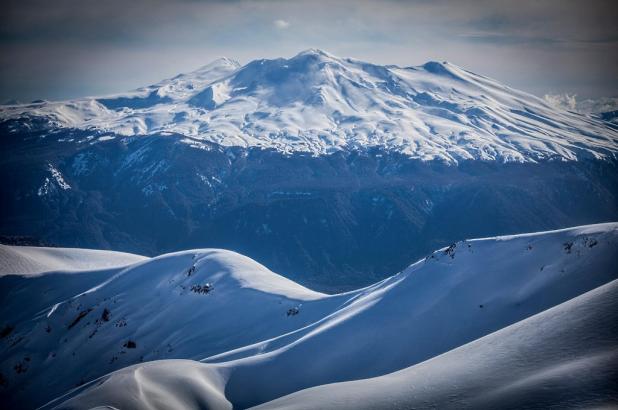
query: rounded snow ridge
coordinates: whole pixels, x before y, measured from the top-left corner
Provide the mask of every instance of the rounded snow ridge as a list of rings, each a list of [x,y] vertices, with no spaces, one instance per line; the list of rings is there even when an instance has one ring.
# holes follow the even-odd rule
[[[230,286],[242,288],[249,288],[254,290],[300,300],[314,300],[328,297],[325,294],[311,290],[297,283],[270,270],[251,258],[230,250],[214,248],[203,248],[169,253],[151,259],[151,263],[159,263],[167,260],[191,258],[193,264],[186,269],[191,269],[198,274],[204,274],[214,281],[215,285],[225,282]]]

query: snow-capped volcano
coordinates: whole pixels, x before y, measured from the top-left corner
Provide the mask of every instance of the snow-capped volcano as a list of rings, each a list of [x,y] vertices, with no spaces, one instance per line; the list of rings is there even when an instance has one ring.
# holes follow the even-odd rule
[[[173,133],[188,137],[183,141],[197,147],[204,147],[203,142],[211,142],[226,146],[272,148],[285,153],[304,152],[319,155],[342,150],[378,147],[399,151],[413,158],[451,162],[473,159],[526,162],[546,159],[615,158],[618,151],[618,132],[614,126],[599,119],[554,108],[535,96],[509,88],[493,80],[470,72],[450,63],[431,62],[415,67],[382,66],[347,58],[340,58],[320,50],[309,49],[289,59],[255,60],[243,66],[225,57],[199,69],[126,94],[61,102],[43,102],[25,105],[4,106],[0,110],[0,119],[43,118],[54,127],[100,130],[126,136]]]

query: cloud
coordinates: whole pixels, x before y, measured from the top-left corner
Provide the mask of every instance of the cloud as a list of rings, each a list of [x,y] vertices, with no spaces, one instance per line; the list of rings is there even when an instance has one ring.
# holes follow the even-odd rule
[[[564,94],[547,94],[543,97],[546,102],[551,105],[555,107],[566,109],[570,111],[577,111],[577,106],[576,95],[570,95],[566,93]]]
[[[276,20],[274,22],[275,27],[279,29],[285,29],[289,27],[290,25],[290,23],[288,21],[280,19]]]
[[[618,110],[618,97],[606,97],[595,99],[590,99],[578,100],[576,95],[565,94],[546,94],[543,99],[549,104],[555,107],[586,114],[599,114]]]

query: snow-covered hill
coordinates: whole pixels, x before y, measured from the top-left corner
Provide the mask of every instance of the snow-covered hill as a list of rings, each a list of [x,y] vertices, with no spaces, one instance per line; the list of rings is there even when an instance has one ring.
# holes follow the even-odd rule
[[[16,405],[37,406],[62,395],[52,405],[71,399],[61,407],[84,408],[106,405],[118,408],[203,408],[246,407],[262,404],[311,387],[381,376],[413,366],[553,307],[618,278],[615,267],[618,248],[618,224],[601,224],[543,233],[463,241],[429,255],[398,274],[364,289],[335,295],[319,294],[273,273],[246,257],[224,250],[197,250],[170,254],[138,262],[128,267],[66,275],[54,273],[34,277],[9,275],[0,278],[2,332],[0,362],[2,401]],[[202,363],[190,361],[155,361],[161,359],[204,359]],[[84,384],[65,397],[73,387]]]
[[[614,406],[618,398],[618,389],[610,383],[618,377],[618,281],[614,280],[587,293],[458,348],[416,365],[379,377],[317,386],[259,405],[255,409],[299,410],[304,409],[432,409],[437,408],[506,409],[566,407],[604,408]],[[123,369],[91,384],[89,388],[58,406],[62,409],[87,409],[103,404],[136,409],[184,408],[232,409],[232,403],[225,397],[226,377],[214,367],[197,362],[181,360],[164,360]]]
[[[305,314],[298,320],[287,320],[286,312],[304,302],[325,297],[271,272],[250,259],[228,251],[204,250],[164,255],[121,268],[67,275],[57,271],[37,276],[4,276],[0,286],[3,304],[0,308],[3,330],[3,348],[0,354],[0,371],[11,390],[1,393],[17,393],[16,398],[52,396],[107,372],[138,362],[170,357],[177,357],[197,359],[254,343],[264,339],[286,333],[321,317]],[[21,306],[25,296],[28,301],[27,307]],[[333,305],[326,299],[325,306]]]
[[[114,134],[107,137],[174,133],[185,136],[184,142],[197,148],[208,148],[207,142],[230,146],[272,148],[285,153],[304,152],[319,155],[337,151],[379,147],[404,153],[414,158],[452,162],[473,159],[526,162],[550,159],[616,158],[618,150],[618,132],[615,126],[600,119],[555,108],[539,98],[510,88],[490,79],[467,71],[451,63],[430,62],[416,67],[383,66],[331,55],[323,51],[310,49],[289,59],[255,60],[241,67],[235,61],[222,58],[200,69],[127,94],[62,102],[41,102],[0,108],[0,120],[18,119],[27,123],[29,119],[44,119],[52,130],[57,127],[108,131]]]

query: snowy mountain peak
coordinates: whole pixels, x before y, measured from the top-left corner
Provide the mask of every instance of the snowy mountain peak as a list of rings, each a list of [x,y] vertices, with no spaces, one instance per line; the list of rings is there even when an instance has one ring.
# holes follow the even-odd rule
[[[202,141],[223,145],[274,149],[285,153],[302,152],[321,155],[343,150],[365,149],[375,147],[397,151],[422,160],[437,160],[454,163],[464,160],[488,160],[533,162],[550,159],[573,160],[588,158],[616,159],[618,151],[618,132],[614,126],[597,118],[556,109],[537,97],[507,87],[494,80],[469,72],[451,63],[431,61],[418,67],[383,66],[352,59],[342,59],[318,49],[308,49],[290,58],[254,60],[243,66],[228,58],[221,58],[196,70],[129,93],[98,98],[30,105],[3,106],[0,110],[0,120],[44,117],[55,127],[103,130],[127,136],[169,133],[182,135],[193,146],[199,147]]]
[[[458,75],[458,71],[460,72],[464,70],[455,65],[446,61],[442,62],[430,61],[422,65],[423,69],[427,72],[432,74],[446,76],[456,79],[463,79]]]
[[[305,55],[309,55],[326,57],[334,59],[335,59],[339,58],[323,50],[316,48],[309,48],[307,49],[302,51],[297,54],[296,57]]]
[[[213,70],[217,70],[238,69],[241,65],[240,63],[232,59],[225,57],[221,57],[214,60],[210,63],[203,66],[187,74],[181,74],[177,77],[183,76],[187,77],[189,76],[202,75],[206,73],[212,72]]]
[[[338,61],[342,60],[338,57],[323,50],[315,48],[310,48],[300,52],[289,60],[311,60],[323,62],[330,61]]]

